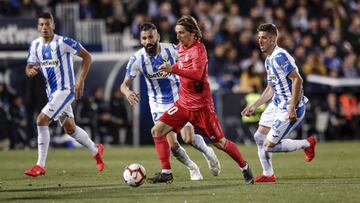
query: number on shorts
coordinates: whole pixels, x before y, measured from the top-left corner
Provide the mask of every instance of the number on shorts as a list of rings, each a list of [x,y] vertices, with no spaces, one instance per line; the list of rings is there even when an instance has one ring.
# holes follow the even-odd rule
[[[152,116],[153,116],[153,120],[156,121],[157,121],[157,116],[158,118],[157,113],[153,113]]]
[[[174,106],[170,108],[167,112],[169,115],[172,115],[178,111],[178,108],[175,106]]]

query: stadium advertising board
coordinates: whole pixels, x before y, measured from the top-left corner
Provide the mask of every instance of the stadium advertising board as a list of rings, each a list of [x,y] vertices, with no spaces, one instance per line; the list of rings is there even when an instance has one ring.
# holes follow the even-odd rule
[[[31,41],[39,36],[39,35],[36,29],[36,18],[0,18],[0,51],[19,50],[27,50]]]

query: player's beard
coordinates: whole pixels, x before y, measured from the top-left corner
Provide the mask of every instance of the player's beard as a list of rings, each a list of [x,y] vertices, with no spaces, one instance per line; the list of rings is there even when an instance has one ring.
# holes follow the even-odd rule
[[[149,44],[145,46],[145,48],[146,52],[150,55],[155,55],[157,51],[158,43],[159,42],[157,42],[153,44]]]

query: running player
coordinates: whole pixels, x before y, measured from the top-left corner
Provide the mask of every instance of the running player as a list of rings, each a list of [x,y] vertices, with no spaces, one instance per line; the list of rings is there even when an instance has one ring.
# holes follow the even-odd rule
[[[265,65],[267,73],[267,78],[268,84],[261,97],[252,104],[246,107],[242,112],[242,116],[250,116],[255,112],[256,108],[267,102],[271,99],[272,100],[263,113],[259,122],[259,127],[254,136],[258,149],[258,154],[263,170],[263,172],[256,177],[255,182],[276,182],[276,177],[273,170],[271,158],[273,152],[289,152],[304,148],[305,156],[305,161],[309,162],[315,157],[315,146],[317,141],[315,137],[310,137],[303,140],[294,140],[286,138],[300,123],[304,117],[305,113],[305,105],[308,100],[303,93],[302,84],[303,80],[299,74],[298,69],[293,58],[289,55],[287,51],[277,46],[277,41],[278,31],[275,24],[262,24],[258,27],[259,43],[261,51],[267,54]]]
[[[166,73],[159,71],[159,67],[165,60],[173,64],[177,61],[178,55],[176,48],[172,44],[166,43],[160,43],[160,37],[154,24],[150,23],[143,23],[140,29],[140,40],[143,47],[139,50],[131,57],[127,66],[127,72],[124,80],[121,86],[121,91],[126,97],[128,101],[132,106],[139,102],[139,94],[129,89],[132,83],[133,79],[137,76],[139,72],[145,76],[148,92],[150,109],[154,123],[156,123],[165,111],[174,104],[174,102],[178,99],[179,79],[177,75]],[[220,164],[212,148],[208,147],[201,136],[197,134],[194,134],[194,128],[189,122],[181,131],[181,135],[185,143],[189,144],[201,152],[202,152],[207,161],[212,174],[216,176],[220,173]],[[172,154],[189,169],[191,180],[202,180],[203,178],[199,170],[199,168],[189,157],[186,151],[179,143],[177,139],[177,134],[173,132],[169,132],[166,136],[168,140]]]
[[[42,74],[46,82],[46,91],[49,101],[37,117],[38,147],[38,159],[36,165],[32,168],[23,172],[27,175],[35,177],[41,175],[45,175],[46,170],[45,165],[50,141],[49,124],[53,121],[59,121],[65,132],[71,136],[81,144],[90,150],[96,162],[99,171],[103,171],[104,163],[102,158],[103,150],[103,146],[99,144],[95,145],[86,132],[75,124],[73,112],[71,105],[72,101],[79,98],[83,95],[84,87],[84,82],[90,67],[91,61],[91,56],[85,48],[79,43],[73,39],[54,34],[55,25],[53,17],[51,13],[45,12],[38,16],[38,20],[37,29],[42,36],[32,41],[30,46],[25,73],[29,77],[33,77],[39,73]],[[75,80],[72,55],[77,55],[82,58],[82,64],[80,73],[76,82]]]
[[[169,145],[166,141],[165,135],[171,131],[177,133],[186,123],[190,122],[200,131],[202,135],[207,135],[214,145],[229,155],[238,165],[243,174],[244,178],[246,184],[252,184],[254,181],[249,165],[243,158],[237,146],[231,141],[225,138],[215,112],[208,79],[207,67],[208,63],[207,53],[204,45],[200,42],[201,36],[201,32],[195,19],[190,16],[184,16],[177,21],[175,29],[179,42],[178,47],[179,57],[178,62],[172,65],[164,62],[159,69],[167,73],[173,73],[180,76],[180,89],[179,98],[171,108],[164,113],[152,129],[152,134],[155,140],[158,156],[161,161],[162,167],[162,172],[153,177],[147,179],[152,183],[163,182],[172,178],[170,163],[170,156],[168,152]]]

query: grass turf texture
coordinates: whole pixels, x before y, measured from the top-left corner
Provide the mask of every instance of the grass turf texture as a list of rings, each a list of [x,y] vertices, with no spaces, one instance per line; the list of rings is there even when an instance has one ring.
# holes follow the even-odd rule
[[[135,148],[131,147],[119,147],[105,148],[104,155],[106,166],[102,173],[98,173],[95,163],[88,151],[84,149],[50,149],[48,157],[46,175],[36,178],[25,176],[22,171],[33,166],[37,155],[36,150],[0,152],[0,202],[154,202],[189,202],[280,202],[360,202],[360,142],[330,142],[317,145],[316,157],[311,163],[304,163],[304,154],[302,150],[292,153],[279,153],[273,155],[273,163],[278,179],[276,183],[258,184],[248,186],[244,185],[242,175],[235,163],[221,151],[215,150],[221,162],[222,170],[218,177],[212,176],[202,155],[192,148],[185,147],[191,157],[199,166],[204,177],[204,181],[189,181],[189,171],[172,157],[174,180],[172,184],[145,184],[137,188],[128,187],[123,181],[122,176],[124,166],[136,162],[140,163],[147,169],[147,177],[151,176],[161,168],[153,146]],[[261,171],[261,167],[257,157],[257,150],[255,146],[247,146],[239,145],[240,150],[249,162],[255,175]]]

